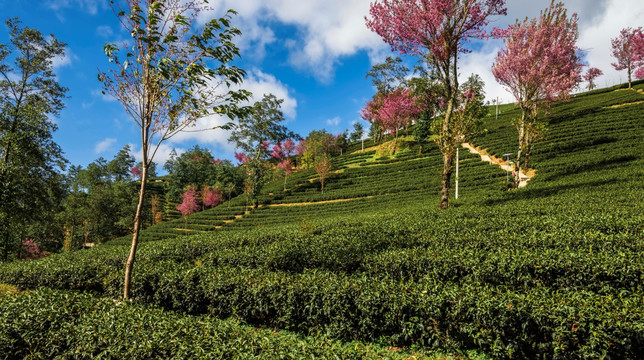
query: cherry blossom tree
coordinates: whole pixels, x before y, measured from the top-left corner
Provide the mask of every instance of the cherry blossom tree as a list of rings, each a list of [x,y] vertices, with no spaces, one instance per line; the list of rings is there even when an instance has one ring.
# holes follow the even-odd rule
[[[279,161],[277,168],[281,170],[284,174],[284,186],[283,188],[286,192],[286,182],[288,177],[293,171],[293,164],[290,158],[294,153],[296,149],[295,143],[292,139],[288,139],[282,143],[279,143],[273,147],[273,152],[271,153],[271,157]]]
[[[587,70],[583,77],[584,80],[588,82],[588,90],[592,90],[595,88],[594,79],[598,77],[599,76],[603,75],[603,73],[600,69],[593,67]]]
[[[131,40],[120,45],[109,43],[104,46],[104,50],[112,66],[111,70],[99,72],[98,78],[103,84],[104,91],[118,100],[139,128],[142,152],[141,183],[137,208],[134,220],[132,246],[126,263],[123,293],[123,299],[129,299],[131,278],[141,226],[143,205],[150,163],[162,143],[195,123],[198,119],[208,115],[227,115],[232,119],[245,113],[246,108],[237,106],[240,102],[248,99],[249,93],[244,90],[234,90],[231,86],[241,84],[245,75],[244,71],[230,63],[239,57],[239,50],[233,40],[242,33],[230,25],[231,17],[236,13],[230,9],[225,16],[218,19],[211,19],[202,25],[203,16],[210,10],[206,0],[124,0],[110,2],[123,30],[131,36]]]
[[[394,143],[392,151],[392,156],[395,152],[397,144],[398,133],[401,128],[410,126],[411,120],[418,117],[423,110],[421,106],[422,103],[418,101],[416,97],[412,96],[410,90],[405,88],[399,88],[385,95],[378,109],[370,108],[369,104],[362,111],[363,116],[376,122],[384,129],[394,135]]]
[[[136,166],[135,166],[130,169],[130,171],[131,177],[134,179],[139,179],[141,175],[141,173],[140,169]]]
[[[220,190],[215,188],[212,188],[206,185],[202,185],[201,196],[202,202],[204,207],[212,207],[216,206],[220,204],[222,199],[222,194]]]
[[[187,225],[188,217],[195,212],[199,211],[199,195],[197,191],[193,188],[189,187],[184,193],[182,197],[183,201],[180,205],[175,208],[180,211],[186,222],[186,227]]]
[[[617,62],[610,64],[617,70],[627,70],[629,87],[632,88],[632,76],[634,72],[637,78],[644,78],[644,31],[641,27],[634,29],[629,27],[621,30],[618,37],[611,39],[612,51],[612,55],[616,58]]]
[[[442,152],[444,164],[442,175],[442,186],[440,208],[445,210],[448,206],[450,185],[457,140],[452,137],[453,113],[457,105],[458,83],[458,63],[459,53],[468,52],[466,45],[470,39],[487,36],[483,29],[489,22],[492,15],[506,15],[505,0],[382,0],[371,4],[370,11],[371,18],[366,18],[367,27],[381,36],[385,42],[389,44],[393,50],[403,54],[415,56],[426,63],[428,68],[432,68],[444,87],[446,104],[441,124],[435,137],[435,141]]]
[[[497,36],[505,38],[505,48],[498,53],[492,68],[495,79],[512,93],[522,111],[522,115],[516,122],[519,138],[519,145],[516,160],[518,167],[528,168],[529,156],[533,142],[538,137],[543,124],[538,121],[538,113],[541,107],[559,99],[567,99],[570,93],[577,85],[581,78],[581,70],[583,65],[580,60],[579,49],[576,44],[578,35],[577,26],[577,14],[568,17],[563,4],[552,1],[549,7],[542,12],[538,18],[517,21],[506,29],[497,31]],[[515,186],[518,186],[520,180],[518,170],[515,174]]]

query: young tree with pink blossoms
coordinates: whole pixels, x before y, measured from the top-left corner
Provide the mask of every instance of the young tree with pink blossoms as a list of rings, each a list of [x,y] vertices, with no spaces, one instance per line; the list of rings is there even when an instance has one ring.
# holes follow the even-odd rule
[[[212,207],[216,206],[220,204],[222,199],[222,194],[220,190],[215,188],[212,188],[206,185],[203,185],[201,191],[201,197],[204,208],[208,207]]]
[[[382,105],[377,112],[371,114],[374,121],[378,122],[380,126],[394,135],[394,143],[392,151],[392,155],[395,153],[396,149],[399,130],[410,125],[412,119],[418,118],[423,110],[417,98],[411,95],[411,91],[408,89],[400,88],[389,93],[384,96],[382,101]]]
[[[603,73],[600,69],[593,67],[587,70],[583,77],[584,80],[588,82],[588,90],[592,90],[595,88],[594,79],[598,77],[599,76],[603,75]]]
[[[632,76],[634,72],[635,78],[644,78],[644,31],[641,27],[634,29],[629,27],[621,30],[619,37],[611,39],[612,51],[612,55],[616,58],[617,62],[611,64],[617,71],[627,70],[629,88],[632,88]]]
[[[456,148],[458,144],[457,140],[451,136],[454,119],[453,114],[457,104],[458,86],[458,63],[459,53],[469,52],[465,46],[470,39],[485,36],[484,27],[488,25],[493,15],[506,15],[505,0],[382,0],[371,4],[370,11],[371,17],[366,19],[367,27],[381,36],[385,42],[389,44],[393,50],[400,53],[419,57],[429,68],[433,69],[444,88],[446,105],[441,124],[435,137],[435,141],[442,152],[444,164],[442,175],[442,187],[440,209],[448,208],[450,184]]]
[[[281,170],[284,174],[284,185],[283,189],[286,191],[286,182],[288,177],[293,171],[293,164],[290,158],[296,150],[295,142],[291,139],[288,139],[282,143],[279,143],[273,147],[273,152],[271,153],[271,157],[279,161],[277,168]]]
[[[579,55],[579,49],[576,44],[578,35],[577,26],[577,14],[568,17],[563,4],[552,1],[549,7],[541,13],[539,18],[518,21],[507,29],[498,31],[498,36],[505,38],[505,47],[498,54],[492,68],[495,79],[512,93],[522,111],[522,115],[516,122],[519,138],[519,145],[516,160],[517,167],[528,168],[532,144],[538,137],[544,125],[538,118],[540,108],[558,99],[567,99],[570,93],[577,85],[581,77],[582,64]],[[518,170],[515,174],[515,187],[519,184],[520,179]]]
[[[186,225],[187,226],[188,217],[195,212],[199,211],[199,203],[200,201],[198,192],[192,187],[190,187],[183,193],[183,200],[181,204],[175,208],[180,211],[182,215],[185,219]]]

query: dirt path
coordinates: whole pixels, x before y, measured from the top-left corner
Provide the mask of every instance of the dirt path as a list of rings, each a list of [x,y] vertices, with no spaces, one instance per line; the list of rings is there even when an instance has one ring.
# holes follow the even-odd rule
[[[372,196],[367,196],[363,197],[342,199],[329,200],[313,202],[288,203],[272,204],[266,206],[273,207],[297,206],[315,205],[319,204],[334,203],[351,201],[359,199],[366,199],[374,197]]]
[[[471,144],[467,143],[463,143],[461,147],[468,149],[471,153],[476,154],[480,156],[482,161],[488,162],[499,166],[504,170],[508,171],[512,171],[507,161],[504,160],[489,154],[483,149],[477,148]],[[536,174],[536,170],[530,169],[526,172],[520,169],[519,173],[520,179],[519,188],[525,187],[528,183],[531,178]]]

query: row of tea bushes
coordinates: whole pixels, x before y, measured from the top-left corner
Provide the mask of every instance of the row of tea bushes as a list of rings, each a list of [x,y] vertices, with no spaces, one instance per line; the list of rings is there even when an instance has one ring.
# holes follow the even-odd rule
[[[344,344],[324,337],[302,337],[284,332],[256,329],[242,324],[235,320],[220,320],[208,315],[194,316],[171,312],[141,304],[119,303],[103,298],[97,298],[85,293],[66,292],[43,289],[0,297],[0,358],[7,359],[232,359],[407,359],[413,356],[420,358],[422,354],[389,351],[356,342]]]
[[[426,349],[452,347],[481,349],[495,358],[545,358],[599,357],[607,355],[615,358],[636,359],[644,350],[644,303],[641,294],[598,294],[582,290],[553,290],[542,286],[516,290],[473,282],[461,284],[442,283],[431,279],[415,282],[400,282],[363,276],[349,276],[316,270],[292,274],[253,269],[219,267],[215,269],[204,267],[162,262],[141,264],[135,276],[133,294],[139,300],[169,309],[196,314],[211,313],[221,318],[235,316],[252,325],[267,326],[307,334],[327,334],[336,339],[369,341],[394,346],[419,346]],[[108,292],[116,296],[121,291],[120,276],[109,282]]]

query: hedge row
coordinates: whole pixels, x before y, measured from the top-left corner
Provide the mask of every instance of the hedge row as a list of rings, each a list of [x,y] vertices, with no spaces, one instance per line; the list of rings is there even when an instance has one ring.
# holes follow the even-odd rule
[[[116,303],[110,299],[97,298],[85,293],[64,292],[43,289],[26,293],[0,297],[0,359],[165,359],[333,359],[402,359],[423,355],[390,351],[355,342],[346,344],[320,336],[315,338],[298,336],[284,332],[254,329],[235,320],[220,320],[210,316],[192,316],[170,312],[140,304]]]

